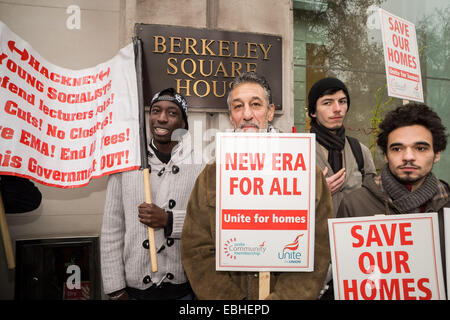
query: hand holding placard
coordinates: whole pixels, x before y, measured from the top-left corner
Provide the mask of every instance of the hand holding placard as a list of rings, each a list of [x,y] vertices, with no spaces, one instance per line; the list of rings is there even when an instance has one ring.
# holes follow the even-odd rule
[[[157,272],[158,270],[157,262],[156,247],[155,240],[154,229],[150,227],[148,227],[149,244],[151,263],[152,268],[152,272]],[[149,168],[144,168],[143,171],[144,184],[145,192],[145,201],[148,203],[152,203],[151,196],[150,179]]]

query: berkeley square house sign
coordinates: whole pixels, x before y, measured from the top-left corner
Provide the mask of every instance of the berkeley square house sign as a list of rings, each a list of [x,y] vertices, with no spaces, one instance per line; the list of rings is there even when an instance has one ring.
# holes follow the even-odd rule
[[[227,110],[226,101],[230,85],[234,77],[244,72],[254,71],[266,78],[271,86],[272,94],[272,100],[277,110],[282,110],[282,38],[278,36],[261,34],[236,32],[173,26],[136,24],[136,34],[142,40],[143,54],[143,73],[144,103],[148,106],[153,93],[168,87],[172,87],[182,94],[186,96],[191,107],[202,110]]]

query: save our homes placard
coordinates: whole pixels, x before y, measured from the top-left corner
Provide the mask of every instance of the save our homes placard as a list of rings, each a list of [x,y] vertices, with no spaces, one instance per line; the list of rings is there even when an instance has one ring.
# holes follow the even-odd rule
[[[332,219],[328,219],[333,275],[334,296],[336,300],[445,300],[445,293],[442,268],[438,221],[436,212],[423,214],[410,214]]]
[[[216,137],[216,270],[255,271],[313,271],[314,259],[315,182],[315,136],[311,134],[302,134],[232,133],[218,133]]]
[[[382,9],[379,9],[381,24],[381,29],[385,62],[386,78],[388,86],[388,95],[397,98],[422,102],[424,101],[423,94],[423,89],[420,64],[419,51],[417,44],[417,37],[414,24],[406,20],[392,14]]]

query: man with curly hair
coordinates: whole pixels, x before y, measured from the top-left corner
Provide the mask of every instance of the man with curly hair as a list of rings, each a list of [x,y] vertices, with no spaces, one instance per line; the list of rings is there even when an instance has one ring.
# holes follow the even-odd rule
[[[345,197],[338,210],[338,216],[363,216],[378,214],[394,214],[442,211],[442,208],[450,206],[450,192],[448,184],[434,176],[432,172],[433,165],[439,161],[441,152],[445,150],[447,142],[446,130],[437,114],[430,108],[423,104],[410,103],[399,107],[387,114],[380,126],[381,131],[378,138],[377,144],[383,151],[386,164],[383,168],[380,175],[374,177],[368,176],[363,183],[362,187]]]

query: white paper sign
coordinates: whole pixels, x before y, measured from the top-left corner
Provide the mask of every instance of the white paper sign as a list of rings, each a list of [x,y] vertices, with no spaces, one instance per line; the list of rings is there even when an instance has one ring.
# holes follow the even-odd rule
[[[72,70],[59,67],[47,61],[26,42],[9,30],[4,24],[0,22],[0,174],[16,175],[31,179],[46,185],[64,188],[80,187],[88,184],[91,179],[116,172],[137,169],[140,165],[139,128],[139,116],[133,44],[129,44],[110,60],[94,67],[81,70]]]
[[[332,260],[334,292],[336,300],[445,300],[445,292],[442,269],[437,213],[427,213],[425,214],[408,214],[400,215],[329,219],[330,244]]]
[[[315,134],[226,133],[218,133],[216,137],[216,270],[265,271],[313,271],[314,261],[315,193]]]
[[[386,77],[388,86],[388,95],[402,99],[424,102],[419,55],[416,36],[415,25],[380,8],[381,25],[385,62]]]

